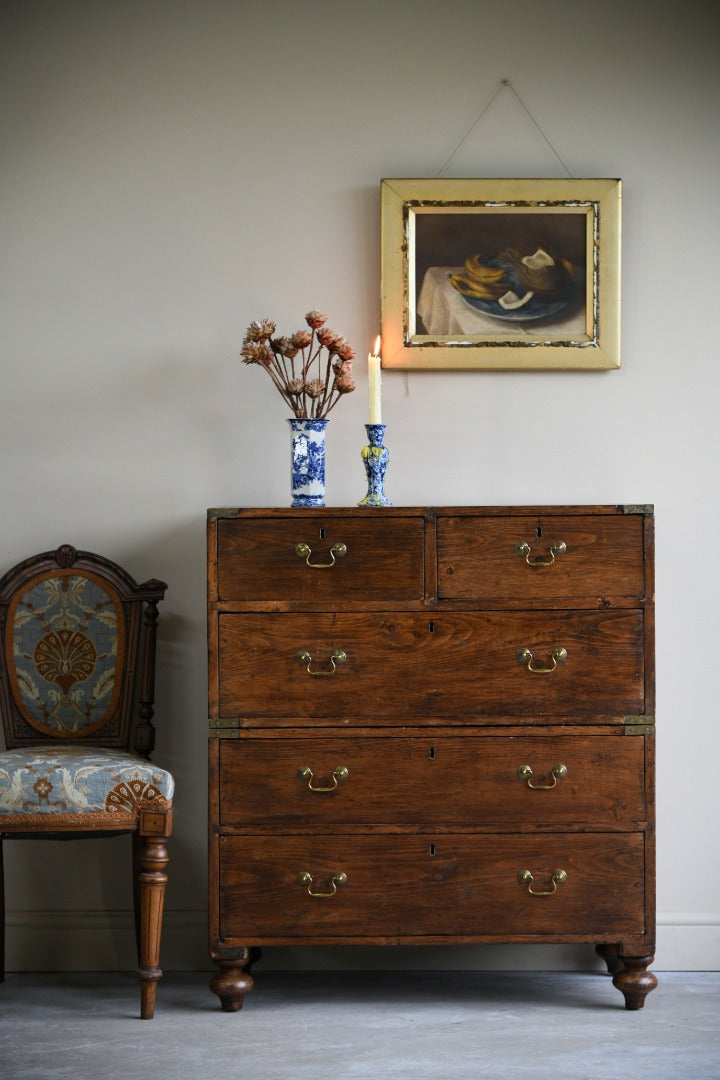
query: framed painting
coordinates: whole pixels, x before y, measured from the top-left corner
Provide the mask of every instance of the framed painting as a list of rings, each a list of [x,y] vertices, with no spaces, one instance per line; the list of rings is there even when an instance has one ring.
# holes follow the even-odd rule
[[[620,368],[620,295],[621,181],[617,179],[385,179],[381,181],[382,364],[387,368],[421,369],[590,370]]]

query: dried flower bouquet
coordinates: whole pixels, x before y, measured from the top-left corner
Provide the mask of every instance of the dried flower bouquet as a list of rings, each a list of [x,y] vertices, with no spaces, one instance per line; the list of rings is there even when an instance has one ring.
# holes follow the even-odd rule
[[[241,355],[244,363],[262,365],[297,419],[325,418],[342,396],[353,391],[355,387],[352,371],[353,349],[344,337],[325,326],[327,316],[317,310],[312,310],[305,316],[309,329],[296,331],[289,337],[273,337],[277,325],[268,318],[250,323],[243,340]]]

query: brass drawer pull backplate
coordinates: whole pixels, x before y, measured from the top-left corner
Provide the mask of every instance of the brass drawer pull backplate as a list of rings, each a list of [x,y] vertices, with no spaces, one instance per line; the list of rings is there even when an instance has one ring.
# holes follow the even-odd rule
[[[297,883],[306,888],[307,894],[314,898],[329,898],[335,895],[339,886],[344,886],[347,882],[347,875],[343,872],[338,872],[333,874],[330,879],[331,891],[313,891],[313,877],[309,872],[305,871],[297,873]]]
[[[514,549],[516,554],[524,559],[527,565],[533,567],[546,567],[554,564],[557,556],[564,555],[567,550],[567,546],[564,541],[558,540],[551,543],[549,547],[549,551],[548,555],[540,555],[532,556],[532,550],[530,546],[527,542],[516,542]]]
[[[335,650],[329,658],[330,667],[322,668],[312,669],[312,655],[306,650],[299,650],[297,653],[297,660],[299,664],[306,667],[306,671],[312,676],[328,676],[334,674],[337,666],[344,664],[346,662],[347,656],[343,650]]]
[[[517,878],[519,883],[527,885],[527,890],[530,895],[535,896],[549,896],[554,894],[557,890],[557,886],[567,881],[567,874],[565,870],[561,869],[554,870],[551,877],[551,888],[547,890],[536,889],[532,889],[533,875],[529,869],[523,869],[518,872]]]
[[[524,647],[519,649],[516,655],[519,662],[525,665],[530,672],[539,674],[550,673],[554,671],[560,663],[564,663],[568,655],[567,650],[563,647],[557,647],[552,650],[551,657],[551,664],[548,665],[541,661],[533,664],[533,654],[530,649]]]
[[[347,551],[347,547],[342,541],[332,545],[329,552],[331,562],[311,562],[312,549],[307,543],[301,542],[295,546],[295,553],[299,558],[304,559],[308,567],[316,569],[330,568],[335,565],[336,557],[342,557],[346,555]]]
[[[337,766],[332,773],[332,784],[328,786],[314,785],[313,782],[314,775],[312,770],[309,766],[305,765],[298,768],[297,773],[300,778],[307,781],[307,785],[310,791],[321,793],[331,792],[337,789],[339,781],[347,780],[350,771],[344,766]]]
[[[517,767],[517,777],[527,782],[527,786],[533,790],[551,790],[555,788],[558,780],[564,778],[568,772],[567,766],[562,763],[557,763],[551,771],[552,782],[545,784],[537,784],[532,782],[533,771],[529,765],[522,765]]]

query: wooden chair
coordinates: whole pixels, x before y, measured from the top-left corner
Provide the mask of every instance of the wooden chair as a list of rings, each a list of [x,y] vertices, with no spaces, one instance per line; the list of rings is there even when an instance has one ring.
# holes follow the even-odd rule
[[[107,559],[66,545],[21,562],[0,579],[0,699],[6,750],[0,753],[0,979],[4,978],[4,899],[2,885],[2,838],[68,839],[132,833],[135,916],[143,1020],[153,1018],[157,983],[160,978],[159,955],[168,856],[165,844],[172,830],[173,775],[149,763],[154,741],[153,711],[157,606],[168,586],[154,579],[138,585],[125,570]]]

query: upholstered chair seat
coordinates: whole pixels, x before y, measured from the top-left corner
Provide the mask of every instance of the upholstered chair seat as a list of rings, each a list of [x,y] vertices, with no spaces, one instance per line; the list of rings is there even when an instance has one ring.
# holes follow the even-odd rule
[[[132,834],[136,930],[143,1019],[154,1015],[157,982],[160,978],[159,955],[168,854],[165,844],[171,832],[174,783],[171,773],[148,761],[154,744],[154,686],[157,607],[167,585],[154,579],[140,585],[123,569],[106,558],[65,545],[19,563],[0,580],[0,699],[6,747],[0,754],[0,838],[37,838],[64,839]],[[4,946],[4,904],[0,862],[0,946]],[[4,948],[0,948],[0,975],[4,967]]]
[[[131,828],[136,825],[140,809],[167,809],[172,803],[174,780],[171,774],[135,754],[101,747],[89,748],[79,744],[61,746],[43,745],[0,753],[0,827],[7,828],[11,823],[21,829],[24,824],[33,829],[63,825],[69,828],[76,824],[101,829],[126,824]]]

